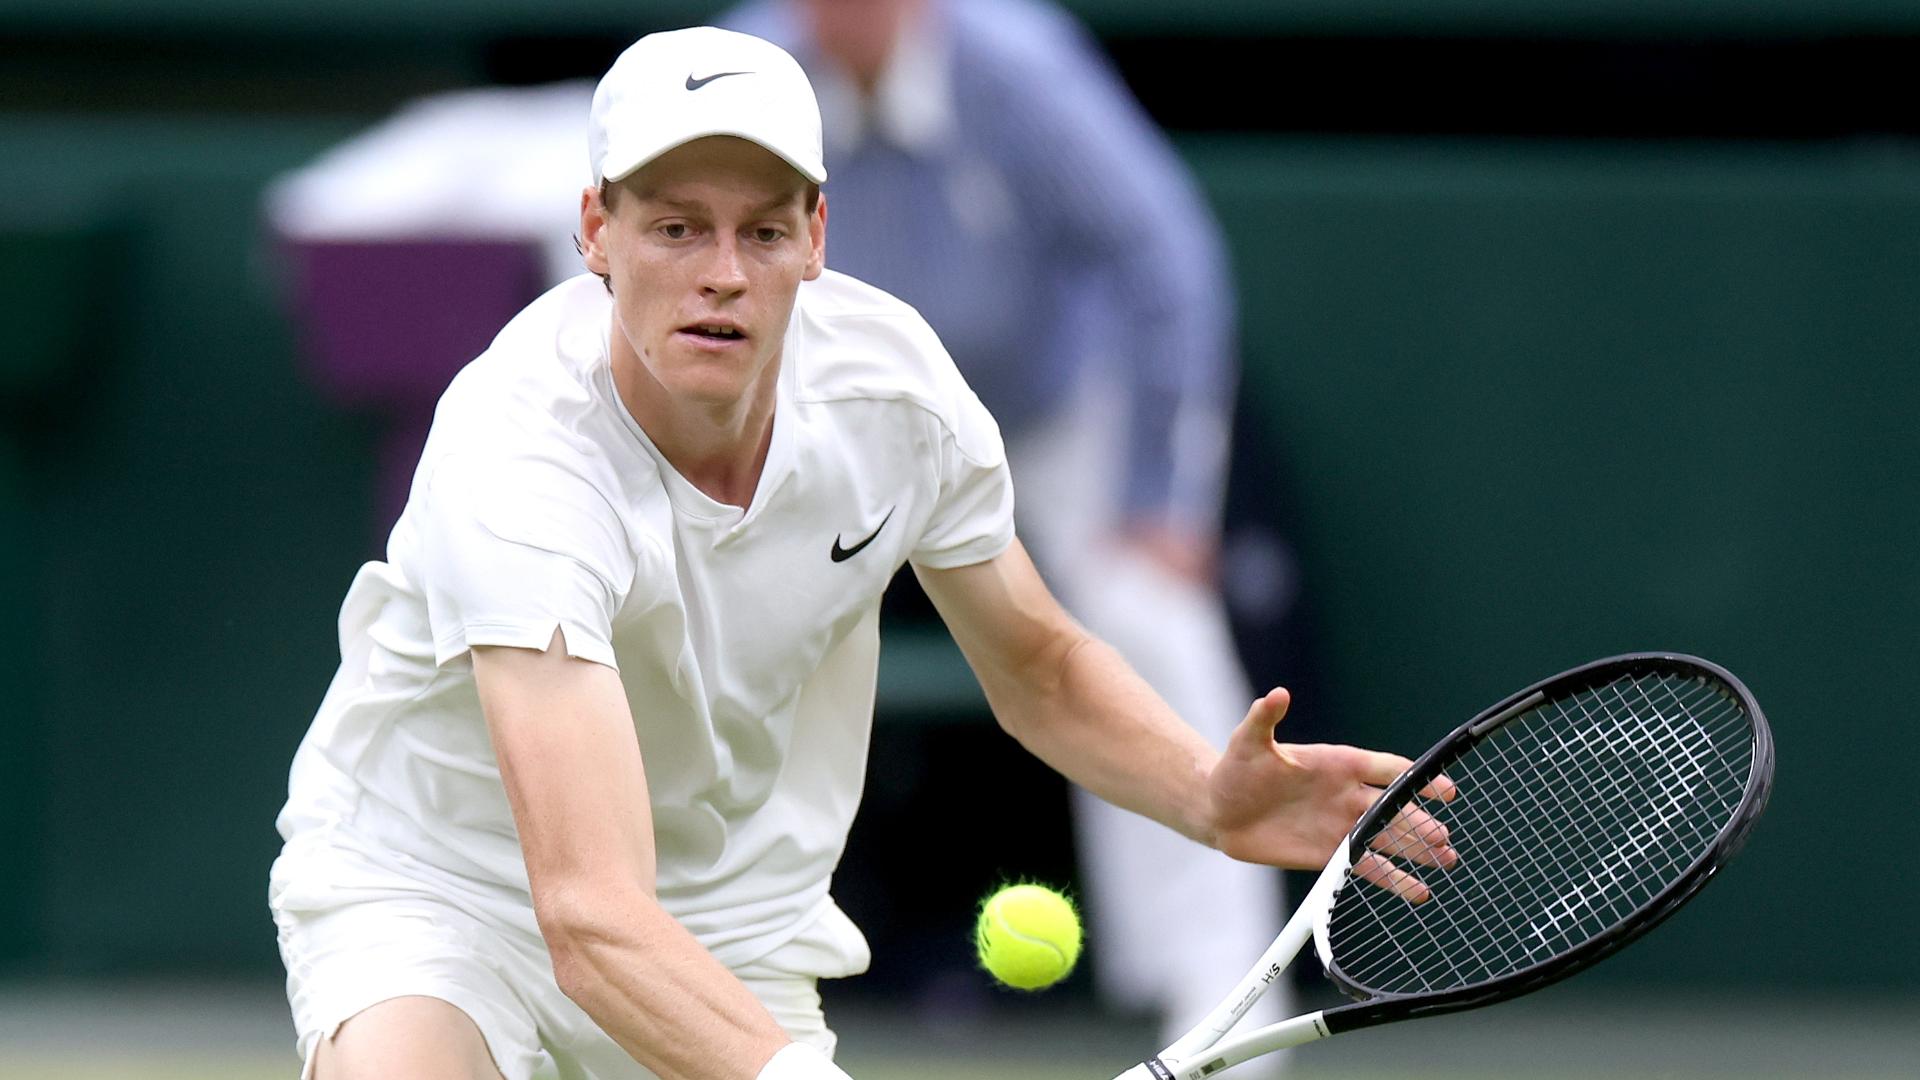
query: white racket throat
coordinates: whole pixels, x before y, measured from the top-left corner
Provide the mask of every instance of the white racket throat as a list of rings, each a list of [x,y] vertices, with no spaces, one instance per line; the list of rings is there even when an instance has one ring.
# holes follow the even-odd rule
[[[1311,936],[1323,965],[1329,961],[1328,924],[1334,897],[1345,882],[1350,865],[1348,841],[1344,840],[1277,937],[1232,992],[1207,1017],[1160,1053],[1157,1061],[1174,1077],[1187,1076],[1189,1063],[1205,1063],[1205,1070],[1190,1075],[1209,1075],[1252,1056],[1326,1037],[1329,1033],[1317,1011],[1230,1037],[1230,1033],[1257,1001],[1280,978]],[[1159,1076],[1148,1065],[1142,1077]]]

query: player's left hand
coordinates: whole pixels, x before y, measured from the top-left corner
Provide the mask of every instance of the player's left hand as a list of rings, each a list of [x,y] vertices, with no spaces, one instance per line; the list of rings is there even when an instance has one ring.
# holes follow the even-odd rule
[[[1287,711],[1291,696],[1283,689],[1275,689],[1254,703],[1244,721],[1237,727],[1208,779],[1214,846],[1236,859],[1296,869],[1320,869],[1385,786],[1412,764],[1402,756],[1343,745],[1282,743],[1275,740],[1275,730]],[[1445,870],[1460,858],[1449,842],[1447,827],[1414,803],[1404,807],[1370,844],[1374,851],[1356,863],[1355,874],[1417,903],[1430,895],[1425,884],[1384,856],[1392,856]],[[1419,791],[1421,798],[1451,801],[1459,792],[1451,780],[1441,775]]]

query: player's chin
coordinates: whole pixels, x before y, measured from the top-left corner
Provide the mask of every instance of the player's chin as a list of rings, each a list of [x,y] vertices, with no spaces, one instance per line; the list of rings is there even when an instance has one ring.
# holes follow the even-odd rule
[[[710,405],[726,405],[737,401],[747,392],[751,379],[751,366],[745,357],[719,357],[697,354],[691,356],[679,357],[662,379],[674,396],[686,402]]]

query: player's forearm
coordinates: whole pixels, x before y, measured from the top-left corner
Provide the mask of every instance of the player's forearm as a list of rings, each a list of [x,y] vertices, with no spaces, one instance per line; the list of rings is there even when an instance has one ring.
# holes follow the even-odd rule
[[[1070,779],[1116,805],[1139,812],[1202,842],[1215,842],[1208,779],[1219,754],[1176,715],[1112,648],[1092,637],[1059,607],[1017,540],[1005,552],[985,562],[949,569],[916,568],[917,575],[975,672],[999,722],[1029,750]]]
[[[638,891],[614,901],[602,896],[591,902],[542,904],[541,922],[561,989],[634,1058],[664,1080],[754,1080],[772,1056],[791,1040],[756,997],[651,897]]]
[[[1083,632],[1032,659],[1035,667],[982,679],[999,720],[1028,750],[1074,782],[1115,805],[1138,812],[1205,844],[1213,842],[1207,778],[1219,753],[1182,721],[1113,648]]]

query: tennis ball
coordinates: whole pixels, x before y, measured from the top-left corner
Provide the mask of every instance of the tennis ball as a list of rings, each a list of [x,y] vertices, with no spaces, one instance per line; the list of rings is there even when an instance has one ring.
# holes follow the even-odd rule
[[[1005,887],[989,896],[981,906],[974,936],[980,964],[1003,984],[1022,990],[1039,990],[1056,983],[1071,972],[1081,951],[1082,933],[1079,918],[1071,902],[1059,893],[1040,885],[1022,884]]]

